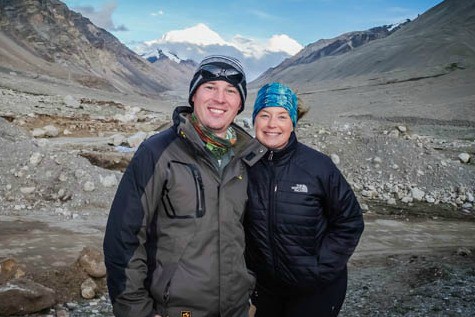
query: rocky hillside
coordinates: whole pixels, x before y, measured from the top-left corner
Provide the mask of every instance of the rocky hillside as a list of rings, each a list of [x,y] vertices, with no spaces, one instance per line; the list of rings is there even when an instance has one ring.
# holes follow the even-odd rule
[[[188,83],[191,71],[190,67],[185,65],[164,68],[157,67],[149,63],[126,47],[115,37],[103,29],[97,27],[79,13],[69,10],[67,6],[58,0],[3,0],[0,9],[0,47],[0,67],[5,71],[21,72],[33,76],[49,77],[65,80],[85,86],[105,90],[146,95],[156,95],[165,91],[185,87]]]
[[[388,25],[377,27],[364,31],[358,31],[346,33],[331,39],[321,39],[314,43],[310,44],[294,56],[285,60],[276,67],[270,69],[262,74],[257,80],[258,82],[267,81],[275,75],[277,75],[281,72],[290,67],[301,64],[308,64],[316,61],[324,57],[341,55],[355,49],[356,48],[378,39],[384,38],[393,33],[409,22],[407,21],[397,26]]]
[[[420,79],[421,77],[440,76],[452,71],[460,69],[474,69],[475,63],[475,1],[446,0],[405,25],[399,30],[383,38],[372,41],[355,49],[349,49],[348,37],[344,43],[346,54],[334,54],[340,52],[341,38],[325,41],[320,41],[308,46],[294,58],[286,61],[264,76],[253,82],[255,88],[270,80],[285,82],[300,87],[314,87],[322,81],[341,79],[346,79],[357,76],[369,80],[375,80],[383,75],[393,80]],[[330,48],[335,45],[334,51]]]

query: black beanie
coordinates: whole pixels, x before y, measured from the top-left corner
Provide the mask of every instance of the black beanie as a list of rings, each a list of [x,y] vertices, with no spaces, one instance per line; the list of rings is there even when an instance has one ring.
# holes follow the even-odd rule
[[[242,112],[244,109],[245,101],[247,96],[246,79],[244,71],[242,66],[240,62],[236,59],[232,57],[221,55],[212,55],[203,59],[202,61],[198,66],[192,79],[190,83],[189,92],[189,103],[193,108],[192,98],[198,87],[202,84],[206,82],[218,80],[222,80],[227,82],[231,84],[236,87],[239,92],[241,99],[241,107],[238,113]],[[225,70],[228,69],[232,69],[242,74],[242,79],[240,82],[234,81],[224,76],[219,76],[205,79],[202,75],[201,71],[203,66],[211,64],[220,67]]]

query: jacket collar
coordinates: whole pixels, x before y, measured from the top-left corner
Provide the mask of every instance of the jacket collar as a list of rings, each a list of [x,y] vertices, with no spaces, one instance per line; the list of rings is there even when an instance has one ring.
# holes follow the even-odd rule
[[[233,147],[234,154],[240,156],[248,164],[253,164],[259,160],[266,152],[266,148],[252,138],[253,137],[241,127],[233,122],[231,125],[236,132],[237,140],[236,144]],[[194,110],[188,106],[180,106],[175,108],[172,119],[174,127],[176,132],[181,138],[186,139],[193,145],[193,147],[199,151],[204,151],[204,147],[202,141],[189,120],[188,117]],[[249,156],[249,160],[245,158],[253,151],[254,155]]]
[[[278,150],[274,150],[268,149],[267,153],[264,156],[265,159],[269,161],[279,161],[279,162],[291,156],[292,154],[295,150],[297,146],[298,142],[296,137],[295,132],[291,132],[288,144],[282,149]]]

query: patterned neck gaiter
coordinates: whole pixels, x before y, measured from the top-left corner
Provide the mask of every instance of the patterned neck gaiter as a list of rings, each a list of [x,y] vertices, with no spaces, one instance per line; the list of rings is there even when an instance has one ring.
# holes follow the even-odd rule
[[[235,130],[231,126],[227,129],[226,134],[224,139],[217,136],[209,129],[200,123],[196,117],[194,113],[192,113],[190,118],[193,126],[205,144],[205,146],[213,155],[218,160],[222,158],[236,142],[237,139]]]

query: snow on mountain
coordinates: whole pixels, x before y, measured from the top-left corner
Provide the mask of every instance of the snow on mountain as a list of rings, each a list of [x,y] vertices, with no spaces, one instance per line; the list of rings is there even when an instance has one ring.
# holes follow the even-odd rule
[[[192,60],[198,62],[207,55],[214,54],[224,54],[236,57],[242,62],[247,75],[248,81],[252,81],[269,68],[274,67],[281,63],[283,60],[296,54],[304,47],[296,41],[285,34],[274,35],[269,39],[262,40],[244,37],[240,35],[236,35],[229,41],[224,40],[218,33],[211,30],[206,24],[201,23],[192,27],[181,30],[175,30],[164,34],[161,38],[144,42],[134,47],[134,51],[150,61],[157,60],[164,55],[171,55],[169,58],[179,63],[182,60]]]

